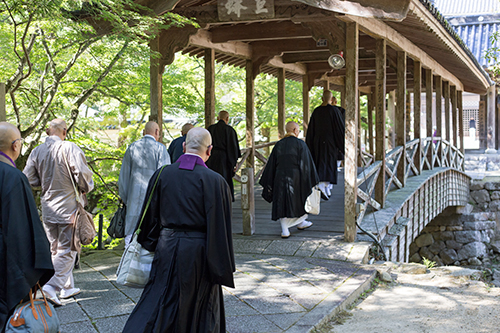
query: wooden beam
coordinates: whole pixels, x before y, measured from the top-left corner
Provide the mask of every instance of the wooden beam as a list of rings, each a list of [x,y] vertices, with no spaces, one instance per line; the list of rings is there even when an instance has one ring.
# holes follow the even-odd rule
[[[210,30],[212,34],[212,43],[222,43],[230,41],[247,41],[270,40],[279,40],[291,38],[306,37],[310,38],[312,35],[310,29],[304,27],[300,24],[296,24],[290,21],[286,21],[282,22],[271,22],[267,23],[241,24],[226,26],[215,27]]]
[[[309,122],[310,114],[310,106],[309,89],[310,91],[309,76],[307,75],[303,75],[302,78],[302,85],[303,107],[303,132],[304,138],[306,135]]]
[[[311,38],[299,38],[295,39],[271,40],[257,41],[251,42],[250,46],[254,52],[261,54],[262,53],[280,55],[284,52],[322,52],[329,51],[327,46],[319,46],[315,40]]]
[[[406,67],[407,59],[406,52],[402,51],[397,52],[398,87],[396,91],[396,98],[397,102],[396,107],[396,117],[395,121],[396,127],[396,146],[400,146],[405,147],[406,143]],[[407,162],[405,156],[406,150],[403,148],[403,155],[400,159],[397,171],[397,177],[404,187],[406,183],[406,179],[405,175]]]
[[[420,61],[414,61],[413,72],[414,77],[413,88],[413,97],[414,105],[413,103],[414,126],[414,139],[419,139],[420,142],[417,148],[415,159],[415,164],[420,174],[422,172],[421,159],[422,144],[421,137],[421,112],[422,74],[422,69]]]
[[[276,56],[272,58],[267,62],[267,65],[278,68],[283,68],[288,72],[294,73],[300,75],[305,75],[307,72],[307,67],[303,64],[284,64],[280,56]]]
[[[464,138],[463,117],[463,108],[462,91],[457,91],[457,96],[458,116],[459,122],[458,122],[460,137],[460,150],[463,154],[465,153],[464,144]]]
[[[215,50],[207,48],[205,51],[205,57],[204,55],[205,63],[205,128],[207,128],[211,125],[215,123]]]
[[[249,44],[241,42],[237,42],[215,43],[211,41],[212,36],[210,32],[206,30],[199,29],[196,34],[192,35],[189,40],[189,45],[194,46],[201,48],[209,48],[214,50],[219,53],[227,54],[245,59],[251,59],[252,55],[252,48]]]
[[[432,137],[433,135],[433,98],[433,75],[431,69],[425,69],[426,77],[426,82],[425,86],[426,90],[426,137]]]
[[[246,65],[246,147],[250,149],[251,151],[246,161],[247,168],[255,169],[255,132],[254,125],[255,121],[254,110],[254,78],[252,64],[252,60],[247,60]]]
[[[381,163],[381,171],[377,179],[375,190],[375,200],[383,207],[385,207],[385,174],[386,132],[386,69],[386,41],[383,39],[378,39],[376,43],[376,73],[377,78],[375,88],[375,102],[376,120],[375,125],[376,137],[375,160],[380,161]]]
[[[344,239],[348,242],[355,242],[357,231],[356,222],[357,182],[357,124],[358,120],[357,116],[358,102],[358,61],[359,37],[358,24],[354,22],[346,24],[346,48],[345,52],[346,66],[346,94],[345,131],[345,202],[344,206],[345,208]]]
[[[429,68],[433,69],[434,73],[449,81],[459,89],[463,90],[463,86],[460,80],[425,52],[405,37],[382,21],[349,15],[339,16],[340,20],[358,22],[361,31],[375,38],[381,38],[386,39],[389,46],[395,50],[407,52],[408,56],[415,60],[420,61],[423,67]]]
[[[290,63],[301,62],[303,63],[310,62],[327,61],[331,54],[330,51],[319,51],[317,52],[307,52],[287,53],[283,54],[282,58],[284,63]]]
[[[164,66],[159,58],[152,55],[150,58],[150,113],[149,120],[157,122],[160,131],[159,136],[159,142],[163,142],[163,130],[162,101],[162,75],[164,71]],[[161,40],[157,37],[150,42],[150,48],[152,52],[158,52],[160,49],[159,40]]]
[[[285,134],[286,134],[285,129],[286,114],[285,113],[285,70],[282,68],[278,68],[278,88],[277,86],[278,93],[278,129],[279,139],[284,138]]]

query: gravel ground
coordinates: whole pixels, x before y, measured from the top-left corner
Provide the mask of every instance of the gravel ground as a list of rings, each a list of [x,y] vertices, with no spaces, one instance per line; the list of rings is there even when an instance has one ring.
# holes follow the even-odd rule
[[[350,309],[342,312],[322,329],[321,332],[349,333],[358,332],[382,333],[391,332],[405,333],[412,332],[452,333],[471,332],[500,332],[500,289],[480,281],[484,276],[483,272],[459,267],[442,267],[429,270],[424,274],[410,274],[402,272],[404,266],[392,263],[380,265],[379,273],[384,272],[389,272],[394,282],[380,283],[371,291],[365,294]]]

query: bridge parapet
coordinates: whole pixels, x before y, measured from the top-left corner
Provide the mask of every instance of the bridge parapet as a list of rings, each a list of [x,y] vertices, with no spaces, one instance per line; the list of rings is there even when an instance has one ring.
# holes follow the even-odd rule
[[[383,246],[388,260],[399,261],[408,261],[410,255],[409,246],[431,220],[449,206],[465,206],[469,198],[469,188],[470,178],[460,170],[446,166],[422,171],[420,175],[409,178],[404,188],[391,191],[387,194],[385,207],[373,212],[366,214],[360,224],[363,229],[375,235]]]

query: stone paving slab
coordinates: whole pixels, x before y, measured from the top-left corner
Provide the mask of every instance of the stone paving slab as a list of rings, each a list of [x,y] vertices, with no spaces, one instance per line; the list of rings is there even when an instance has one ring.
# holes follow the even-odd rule
[[[375,275],[375,270],[368,270],[359,265],[345,261],[352,250],[352,244],[336,242],[337,246],[331,240],[287,242],[283,240],[256,241],[247,240],[239,243],[235,256],[236,263],[235,282],[236,288],[223,288],[228,333],[261,332],[308,332],[324,322],[368,288]],[[82,293],[70,299],[62,301],[65,305],[56,309],[61,322],[61,333],[97,332],[102,333],[110,333],[121,332],[129,315],[139,300],[142,290],[117,285],[115,272],[120,259],[121,250],[91,251],[81,258],[81,269],[74,272],[76,286],[82,288]],[[327,254],[328,250],[342,252],[338,260],[324,259],[335,255]],[[309,256],[297,256],[301,248],[307,249]]]

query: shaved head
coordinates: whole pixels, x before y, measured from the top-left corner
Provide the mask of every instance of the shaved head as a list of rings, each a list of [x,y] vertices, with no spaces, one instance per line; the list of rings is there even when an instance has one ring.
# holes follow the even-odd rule
[[[143,133],[143,135],[150,135],[152,136],[158,141],[160,134],[159,135],[159,131],[160,133],[158,124],[154,121],[148,121],[145,126]]]
[[[329,104],[332,100],[333,96],[332,92],[329,90],[324,90],[322,97],[323,104],[324,103]]]
[[[226,122],[227,124],[229,120],[229,112],[228,112],[224,110],[222,111],[220,111],[218,115],[218,120],[222,120]]]
[[[289,133],[293,132],[295,129],[299,129],[299,124],[293,121],[290,121],[286,124],[285,129],[287,133]]]
[[[5,122],[0,122],[0,151],[9,156],[12,160],[16,160],[20,153],[21,148],[22,144],[17,142],[22,137],[17,127],[9,123]]]
[[[197,154],[201,153],[207,149],[212,143],[212,139],[209,131],[202,128],[192,128],[187,134],[185,142],[186,148],[186,152],[196,153]]]
[[[189,131],[191,129],[194,127],[191,123],[187,123],[182,126],[181,133],[182,135],[186,135]]]
[[[66,122],[62,119],[56,118],[51,121],[47,130],[47,134],[51,136],[54,135],[59,136],[64,140],[63,136],[64,137],[66,136],[67,126]]]

